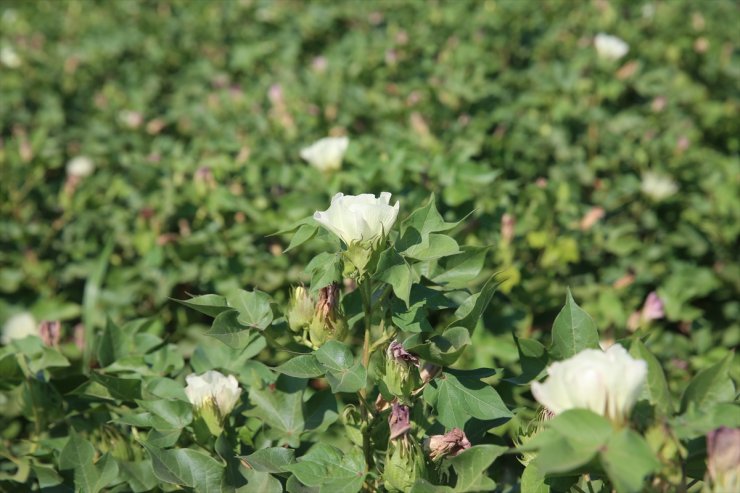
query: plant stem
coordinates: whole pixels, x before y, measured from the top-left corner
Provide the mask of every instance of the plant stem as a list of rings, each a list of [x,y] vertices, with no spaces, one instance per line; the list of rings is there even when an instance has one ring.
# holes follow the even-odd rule
[[[360,285],[364,312],[364,336],[362,360],[363,365],[367,370],[369,366],[370,352],[370,345],[372,318],[372,285],[370,280],[366,278]],[[359,390],[360,402],[363,410],[362,417],[364,422],[362,427],[363,443],[363,449],[366,465],[368,471],[372,468],[373,464],[372,450],[370,440],[370,424],[372,417],[372,412],[367,401],[367,386],[365,385]]]

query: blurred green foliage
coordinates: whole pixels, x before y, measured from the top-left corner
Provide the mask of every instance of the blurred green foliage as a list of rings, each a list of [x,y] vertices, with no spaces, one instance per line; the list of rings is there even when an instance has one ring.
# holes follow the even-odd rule
[[[281,254],[291,238],[268,235],[327,205],[332,194],[389,191],[401,199],[403,217],[435,191],[445,217],[459,218],[474,209],[459,237],[468,245],[493,245],[484,275],[500,270],[505,281],[486,315],[479,351],[467,357],[489,367],[492,356],[507,365],[518,357],[509,333],[537,337],[548,332],[568,284],[604,333],[624,337],[629,316],[654,289],[665,302],[667,320],[658,322],[662,359],[695,357],[668,368],[684,382],[687,368],[705,368],[725,353],[711,354],[719,346],[731,347],[740,343],[740,112],[737,4],[731,0],[693,1],[410,1],[329,2],[273,1],[5,1],[0,5],[0,170],[0,291],[0,320],[27,308],[39,319],[63,319],[67,336],[78,319],[100,328],[107,316],[120,321],[138,315],[156,315],[180,338],[194,315],[167,298],[253,287],[278,294],[307,279],[302,266],[323,244]],[[328,134],[346,134],[352,139],[343,170],[328,178],[302,161],[298,150]],[[617,35],[629,44],[630,52],[619,61],[600,60],[591,40],[599,31]],[[80,154],[93,160],[95,173],[72,184],[64,169],[67,162]],[[652,199],[646,177],[661,177],[675,193]]]

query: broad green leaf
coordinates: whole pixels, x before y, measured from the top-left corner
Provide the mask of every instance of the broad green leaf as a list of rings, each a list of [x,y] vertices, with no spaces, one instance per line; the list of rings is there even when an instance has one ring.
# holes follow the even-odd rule
[[[631,429],[623,429],[613,435],[600,455],[602,464],[618,493],[637,493],[644,490],[646,476],[658,470],[661,466],[660,462],[642,437]]]
[[[674,417],[671,421],[671,427],[674,431],[677,437],[681,439],[689,439],[705,435],[710,431],[719,427],[723,426],[731,428],[740,428],[740,405],[735,402],[730,403],[719,403],[700,411],[695,408],[690,409],[684,414]]]
[[[414,305],[407,311],[394,311],[392,317],[393,324],[398,327],[401,331],[409,333],[430,332],[433,330],[432,326],[427,319],[428,313],[427,309],[423,306]]]
[[[547,423],[548,428],[567,438],[581,448],[596,451],[608,440],[612,433],[612,427],[610,423],[607,419],[588,410],[580,409],[572,409],[560,414]]]
[[[544,475],[537,467],[536,462],[532,461],[525,467],[520,480],[520,491],[532,493],[550,493],[550,487],[546,484]]]
[[[187,448],[163,450],[144,443],[145,447],[150,455],[155,476],[161,481],[192,488],[200,492],[222,492],[222,483],[225,467],[219,462],[206,453]]]
[[[447,328],[453,328],[462,327],[472,333],[492,298],[498,285],[493,275],[484,285],[478,293],[474,294],[465,300],[460,306],[455,313],[456,319],[449,324]]]
[[[548,364],[548,356],[545,347],[539,342],[533,339],[521,339],[513,336],[517,347],[522,373],[517,377],[506,380],[519,384],[526,384],[539,376]]]
[[[458,243],[451,237],[443,234],[433,233],[427,236],[422,238],[421,242],[414,244],[400,253],[405,257],[412,258],[417,260],[424,261],[432,260],[457,254],[460,250]]]
[[[556,318],[552,330],[552,338],[551,355],[558,360],[570,358],[584,349],[599,349],[599,337],[597,329],[591,317],[576,304],[568,288],[565,305]]]
[[[228,346],[235,349],[242,349],[249,345],[253,340],[252,331],[243,324],[240,320],[240,315],[238,311],[230,309],[216,316],[211,327],[206,334],[219,340]]]
[[[307,431],[320,432],[325,431],[330,425],[336,421],[338,417],[337,398],[333,392],[327,390],[315,393],[309,398],[304,407],[305,427]]]
[[[87,464],[91,464],[95,455],[95,450],[90,442],[81,437],[74,429],[70,428],[70,435],[66,444],[62,449],[59,456],[59,470],[73,469]]]
[[[314,354],[307,354],[295,356],[289,360],[275,368],[275,371],[294,377],[301,378],[312,378],[322,376],[326,370],[318,361]]]
[[[486,384],[475,378],[461,377],[445,372],[442,377],[434,380],[423,391],[424,400],[436,409],[439,421],[447,428],[464,428],[467,421],[471,418],[482,420],[508,420],[512,415],[492,386]]]
[[[469,332],[465,327],[454,327],[446,330],[442,335],[436,335],[431,337],[425,341],[422,334],[417,334],[412,336],[405,340],[403,344],[406,349],[427,361],[442,366],[448,366],[453,364],[461,355],[465,349],[471,342]]]
[[[141,493],[152,490],[157,486],[158,482],[153,470],[152,463],[147,460],[136,462],[118,461],[119,470],[121,479],[127,483],[132,492],[137,493]]]
[[[434,282],[438,284],[454,286],[464,286],[478,276],[483,268],[486,256],[490,248],[486,247],[463,246],[459,254],[444,258],[439,260],[438,266],[433,270],[434,274],[429,278]]]
[[[693,406],[699,409],[718,402],[729,402],[734,400],[735,396],[735,389],[734,384],[729,375],[729,368],[735,353],[730,352],[724,359],[713,365],[699,372],[691,381],[683,392],[681,399],[680,413],[684,413]]]
[[[114,377],[109,375],[94,372],[91,376],[92,381],[102,385],[110,394],[112,398],[125,401],[133,401],[137,399],[141,399],[141,380],[135,379]]]
[[[248,395],[250,401],[254,407],[247,412],[248,415],[256,417],[260,419],[272,429],[270,435],[278,439],[280,446],[284,444],[293,447],[298,447],[300,443],[300,436],[304,429],[303,398],[303,391],[306,382],[303,380],[281,375],[275,385],[259,389],[255,388],[251,389]]]
[[[131,353],[133,349],[132,344],[132,338],[111,321],[109,318],[97,341],[97,359],[101,367],[106,367],[113,363],[121,357]]]
[[[269,473],[255,470],[248,470],[243,473],[248,483],[237,490],[240,493],[282,493],[283,489],[280,481]]]
[[[212,317],[217,317],[220,313],[229,309],[226,299],[222,296],[211,294],[205,294],[207,295],[196,296],[186,300],[173,299],[173,301]]]
[[[245,326],[262,330],[269,326],[273,319],[273,315],[270,296],[260,291],[251,291],[238,290],[227,297],[228,305],[239,312],[238,322]]]
[[[183,428],[192,422],[193,416],[192,409],[192,405],[188,402],[177,400],[169,400],[161,399],[159,400],[143,400],[137,401],[140,407],[147,410],[167,423],[171,427],[168,429],[179,429]]]
[[[338,282],[342,280],[343,264],[341,255],[335,253],[323,252],[313,258],[305,268],[305,272],[311,274],[311,290],[315,292],[324,287],[334,282]]]
[[[365,386],[367,375],[366,368],[362,365],[360,361],[355,362],[355,359],[348,347],[342,343],[333,340],[328,342],[315,352],[315,357],[320,364],[327,369],[326,378],[330,385],[333,392],[355,392]]]
[[[285,466],[285,470],[292,472],[301,483],[313,487],[320,487],[320,492],[331,493],[353,493],[360,490],[365,476],[365,463],[361,449],[355,448],[346,453],[335,447],[324,443],[317,443],[307,453],[298,459],[296,463]]]
[[[507,451],[507,447],[487,444],[487,445],[475,445],[449,460],[457,474],[457,480],[454,491],[457,492],[489,491],[494,486],[492,481],[488,477],[486,472],[495,459]],[[486,487],[482,489],[484,483]]]
[[[647,380],[643,393],[647,396],[648,401],[664,416],[670,416],[673,412],[672,399],[662,367],[657,359],[647,348],[639,338],[635,338],[632,343],[630,350],[630,354],[636,358],[646,361],[648,369]]]
[[[396,297],[404,301],[407,307],[409,306],[410,294],[412,284],[415,276],[410,266],[402,256],[400,255],[391,247],[381,253],[374,278],[390,285]]]
[[[413,211],[401,224],[401,228],[402,236],[410,228],[414,229],[423,237],[431,233],[436,233],[448,231],[457,226],[461,222],[445,222],[436,207],[434,194],[432,194],[425,205]]]
[[[258,450],[253,453],[242,458],[252,467],[259,472],[278,473],[284,472],[284,467],[289,464],[295,462],[295,450],[282,447],[271,447]]]

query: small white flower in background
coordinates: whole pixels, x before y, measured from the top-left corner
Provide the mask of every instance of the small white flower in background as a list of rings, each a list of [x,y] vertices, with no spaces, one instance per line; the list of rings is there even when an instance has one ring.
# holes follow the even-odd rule
[[[556,415],[570,409],[587,409],[606,417],[618,425],[626,421],[641,392],[647,376],[647,365],[645,361],[632,358],[622,346],[615,344],[606,351],[587,349],[566,360],[554,363],[547,368],[548,378],[542,383],[536,382],[532,383],[532,392],[536,400],[552,413]]]
[[[603,33],[598,33],[594,39],[594,45],[598,55],[601,58],[609,60],[617,60],[625,56],[629,50],[629,45],[621,39],[617,37]]]
[[[5,345],[10,344],[11,341],[24,338],[33,335],[38,336],[39,334],[37,323],[33,315],[27,312],[23,312],[12,316],[8,319],[3,326],[1,339],[0,342]]]
[[[642,174],[641,189],[642,193],[657,201],[663,200],[675,194],[678,190],[678,186],[674,180],[669,177],[653,172],[649,171]]]
[[[68,176],[78,178],[86,177],[92,174],[95,168],[93,161],[88,156],[77,156],[69,161],[67,164],[66,169]]]
[[[327,137],[321,139],[300,151],[301,158],[305,160],[312,166],[323,172],[329,172],[339,170],[341,167],[343,159],[349,144],[349,138],[345,137]]]
[[[4,65],[9,68],[18,68],[21,64],[21,60],[16,51],[12,47],[8,46],[3,46],[0,50],[0,62]]]

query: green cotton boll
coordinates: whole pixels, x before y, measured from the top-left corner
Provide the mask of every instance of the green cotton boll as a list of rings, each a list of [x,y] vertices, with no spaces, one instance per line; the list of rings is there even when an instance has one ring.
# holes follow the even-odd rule
[[[348,331],[346,320],[340,310],[339,287],[338,283],[334,283],[321,289],[319,298],[313,318],[309,327],[309,337],[311,342],[315,347],[319,347],[329,340],[336,340],[340,341],[346,338]]]
[[[398,440],[391,441],[389,447],[383,474],[383,478],[386,490],[393,492],[405,492],[411,489],[418,479],[429,479],[429,473],[425,456],[422,449],[416,441],[406,436]]]
[[[411,400],[412,394],[415,390],[421,386],[421,380],[418,369],[415,366],[402,361],[398,361],[391,357],[386,358],[385,373],[383,380],[389,392],[406,404]]]
[[[287,316],[290,329],[294,332],[299,332],[309,325],[312,321],[314,314],[314,302],[306,288],[299,286],[293,290],[290,306]]]

